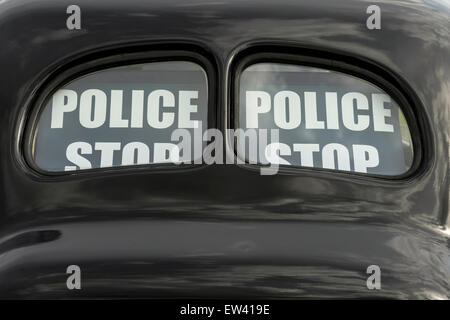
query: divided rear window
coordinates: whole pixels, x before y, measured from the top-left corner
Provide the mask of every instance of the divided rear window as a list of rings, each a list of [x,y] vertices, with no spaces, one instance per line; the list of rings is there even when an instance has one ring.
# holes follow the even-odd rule
[[[258,63],[249,66],[240,73],[238,87],[238,101],[236,113],[236,126],[246,131],[255,129],[259,140],[258,149],[249,147],[248,140],[242,139],[238,141],[238,156],[253,164],[277,163],[283,165],[319,168],[389,176],[395,176],[403,174],[409,170],[413,161],[413,147],[409,129],[400,107],[386,92],[371,83],[353,76],[338,72],[317,68],[279,63]],[[278,134],[275,141],[271,134],[274,128]],[[263,136],[268,142],[260,143]]]
[[[238,74],[234,99],[230,104],[234,106],[234,136],[231,140],[236,146],[237,162],[259,165],[277,164],[289,167],[301,167],[353,172],[372,175],[401,176],[412,167],[414,155],[411,134],[400,104],[383,89],[361,78],[337,71],[285,63],[260,62],[249,65]],[[201,131],[200,140],[208,127],[208,94],[218,89],[208,87],[207,73],[200,65],[189,61],[166,61],[145,63],[109,68],[83,75],[57,88],[35,112],[28,141],[27,158],[36,169],[48,173],[54,173],[90,169],[155,164],[198,164],[204,162],[202,150],[209,143],[203,138],[199,148],[180,148],[179,139],[172,137],[177,128],[186,130],[194,140]],[[196,141],[182,141],[194,145]]]

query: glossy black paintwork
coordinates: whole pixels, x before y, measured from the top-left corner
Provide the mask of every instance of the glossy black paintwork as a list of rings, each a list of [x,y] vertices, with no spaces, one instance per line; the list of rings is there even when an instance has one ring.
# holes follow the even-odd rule
[[[186,1],[76,1],[82,8],[82,31],[68,31],[65,27],[67,1],[41,1],[9,0],[0,2],[0,146],[0,297],[10,298],[119,297],[213,297],[334,298],[339,297],[450,298],[450,236],[442,228],[448,221],[448,112],[450,105],[450,7],[439,1],[381,1],[382,29],[369,31],[365,27],[367,1]],[[415,112],[422,121],[422,138],[429,148],[419,173],[406,180],[394,181],[358,178],[353,175],[307,171],[301,173],[264,176],[247,168],[227,165],[210,166],[184,171],[153,172],[144,170],[82,175],[66,179],[45,179],[31,172],[17,152],[22,147],[18,134],[23,128],[22,117],[28,114],[27,103],[50,74],[79,56],[105,48],[131,43],[159,44],[164,42],[193,44],[202,48],[217,70],[217,126],[223,129],[226,124],[229,66],[238,53],[256,43],[313,48],[329,52],[335,51],[370,61],[401,78],[417,97],[420,107]],[[82,291],[66,290],[66,266],[77,263],[83,270]],[[371,264],[380,265],[382,272],[382,291],[369,291],[366,287],[366,267]]]

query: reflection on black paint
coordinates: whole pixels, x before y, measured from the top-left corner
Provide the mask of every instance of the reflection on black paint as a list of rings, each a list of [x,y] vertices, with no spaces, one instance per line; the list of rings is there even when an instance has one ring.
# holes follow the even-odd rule
[[[37,231],[31,231],[19,234],[10,239],[9,239],[2,243],[0,243],[0,254],[8,251],[24,247],[31,246],[47,242],[55,241],[61,237],[61,232],[57,230],[41,230]]]

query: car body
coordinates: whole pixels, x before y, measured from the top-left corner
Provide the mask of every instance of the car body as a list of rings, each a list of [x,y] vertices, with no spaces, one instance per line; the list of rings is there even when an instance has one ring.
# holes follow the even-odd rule
[[[368,1],[358,0],[336,1],[321,0],[167,1],[76,1],[82,13],[82,29],[66,30],[68,1],[0,0],[0,132],[2,150],[0,159],[0,297],[7,298],[148,297],[153,298],[337,298],[449,299],[450,295],[450,245],[448,209],[449,197],[450,8],[446,1],[376,1],[381,10],[381,30],[369,30],[366,25]],[[86,175],[48,176],[32,169],[24,158],[25,128],[35,100],[53,79],[70,68],[108,57],[133,53],[144,55],[158,52],[169,59],[174,51],[192,52],[208,62],[212,93],[209,98],[214,110],[212,125],[222,131],[229,126],[234,76],[241,60],[259,53],[298,55],[345,63],[371,72],[402,92],[408,99],[417,123],[416,138],[421,144],[421,159],[410,176],[394,179],[310,170],[263,176],[241,165],[215,165],[173,170],[133,169],[94,172]],[[67,290],[67,266],[74,264],[82,269],[82,290]],[[378,265],[381,270],[381,290],[369,290],[366,285],[369,265]]]

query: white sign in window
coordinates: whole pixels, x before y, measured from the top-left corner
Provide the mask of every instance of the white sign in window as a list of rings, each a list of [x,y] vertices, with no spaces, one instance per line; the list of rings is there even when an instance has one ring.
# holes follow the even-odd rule
[[[48,100],[39,115],[33,134],[31,155],[36,166],[44,171],[57,172],[109,167],[163,163],[177,163],[183,156],[183,163],[193,162],[193,157],[187,159],[186,155],[182,155],[175,142],[171,141],[171,134],[175,129],[182,128],[190,131],[207,126],[207,79],[205,71],[198,65],[191,62],[176,61],[139,64],[108,69],[83,76],[58,89]]]
[[[244,130],[259,130],[258,139],[262,139],[261,131],[267,132],[266,143],[258,143],[259,151],[244,145],[247,141],[241,140],[238,155],[251,163],[274,163],[286,165],[329,169],[390,176],[400,175],[408,171],[413,162],[413,147],[408,126],[400,107],[386,92],[369,82],[344,73],[309,67],[274,63],[260,63],[249,66],[241,74],[239,80],[238,127]],[[275,129],[279,132],[276,141],[271,140],[270,132]]]

